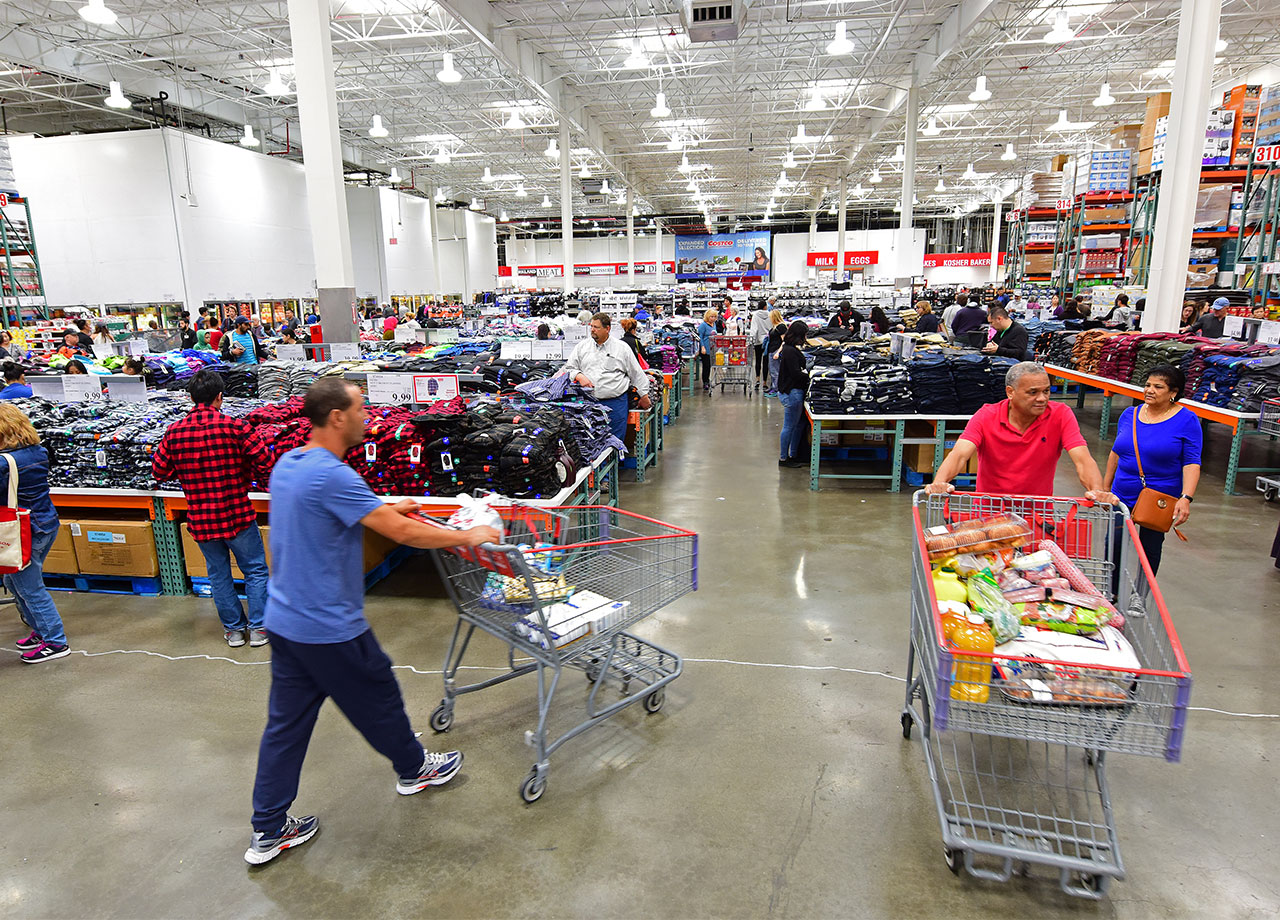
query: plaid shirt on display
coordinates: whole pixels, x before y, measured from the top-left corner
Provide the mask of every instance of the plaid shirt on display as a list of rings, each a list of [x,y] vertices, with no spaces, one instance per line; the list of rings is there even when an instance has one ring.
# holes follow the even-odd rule
[[[256,521],[256,513],[247,496],[252,480],[265,481],[264,471],[269,468],[269,454],[246,421],[231,418],[209,406],[198,406],[168,429],[153,456],[152,471],[157,483],[178,478],[189,503],[188,522],[192,537],[198,541],[229,539]]]

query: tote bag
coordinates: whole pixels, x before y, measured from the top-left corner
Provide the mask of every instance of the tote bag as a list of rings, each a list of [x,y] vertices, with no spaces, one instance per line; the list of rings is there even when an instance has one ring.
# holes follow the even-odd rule
[[[31,563],[32,537],[29,510],[17,507],[18,483],[19,479],[17,465],[11,454],[5,453],[3,456],[8,466],[9,484],[7,505],[0,508],[0,574],[13,574],[26,568]]]

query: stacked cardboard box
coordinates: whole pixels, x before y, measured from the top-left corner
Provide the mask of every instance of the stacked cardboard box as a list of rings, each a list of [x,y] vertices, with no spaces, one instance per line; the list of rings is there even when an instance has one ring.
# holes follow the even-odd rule
[[[1280,144],[1280,85],[1266,87],[1260,94],[1259,111],[1255,136],[1255,146]]]
[[[47,555],[42,568],[44,572],[52,574],[68,574],[72,575],[81,573],[75,553],[70,522],[64,522],[60,524],[58,534]]]
[[[935,449],[933,444],[905,444],[903,451],[904,462],[909,470],[919,473],[926,474],[934,472],[934,457]],[[926,421],[907,421],[904,430],[904,438],[923,438],[936,436],[934,423]],[[977,457],[975,453],[961,474],[975,475],[977,471]],[[944,460],[954,446],[954,440],[947,440],[944,452]]]
[[[1063,171],[1061,188],[1063,198],[1070,198],[1083,193],[1118,191],[1128,191],[1132,173],[1132,151],[1125,149],[1099,150],[1073,159]]]
[[[399,544],[394,542],[371,530],[365,529],[363,539],[363,571],[368,572],[380,565]],[[204,556],[196,542],[191,536],[185,521],[181,526],[182,547],[187,574],[193,577],[208,578],[208,571]],[[270,528],[267,523],[258,523],[263,540],[267,565],[271,568],[272,560],[269,540]],[[232,578],[239,580],[243,580],[243,575],[232,553],[231,560]]]
[[[1255,140],[1260,108],[1262,86],[1242,84],[1224,93],[1222,109],[1234,111],[1235,117],[1230,156],[1230,165],[1247,166],[1250,160]]]
[[[1142,123],[1118,125],[1110,131],[1112,145],[1121,147],[1137,152],[1141,146]]]
[[[1232,139],[1235,133],[1236,119],[1236,111],[1229,109],[1215,108],[1210,111],[1207,117],[1201,163],[1202,166],[1219,166],[1228,165],[1231,161]],[[1162,169],[1165,156],[1165,149],[1168,127],[1168,115],[1158,118],[1154,145],[1152,153],[1152,171]]]
[[[151,521],[102,518],[95,518],[68,522],[79,573],[125,577],[156,577],[160,573],[153,530]]]
[[[1171,99],[1171,92],[1153,94],[1147,98],[1144,119],[1139,133],[1136,175],[1146,175],[1153,171],[1153,157],[1157,124],[1158,119],[1168,115]]]

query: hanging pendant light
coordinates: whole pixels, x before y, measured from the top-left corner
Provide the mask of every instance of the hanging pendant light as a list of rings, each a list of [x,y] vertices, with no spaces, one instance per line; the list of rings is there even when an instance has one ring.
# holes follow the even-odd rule
[[[1051,31],[1045,35],[1043,41],[1048,44],[1062,44],[1071,41],[1076,35],[1069,25],[1069,15],[1065,12],[1059,12],[1055,18],[1055,24]]]
[[[1049,130],[1062,132],[1075,130],[1077,127],[1068,121],[1066,109],[1060,111],[1058,119],[1055,123],[1049,126]]]
[[[992,98],[992,94],[987,88],[985,75],[979,75],[976,79],[975,87],[974,91],[969,94],[968,99],[973,102],[984,102]]]
[[[525,129],[527,125],[522,118],[518,109],[512,109],[511,113],[507,121],[502,125],[506,130],[517,131]]]
[[[609,195],[611,192],[609,181],[606,177],[602,182],[601,186],[600,191],[602,195]]]
[[[487,184],[495,181],[491,171],[490,167],[486,164],[481,178],[482,182]]]
[[[109,88],[109,95],[104,98],[104,104],[108,107],[122,110],[131,108],[132,102],[122,94],[121,82],[115,81],[110,81]]]
[[[847,37],[847,27],[844,21],[836,22],[834,38],[827,46],[826,53],[832,56],[845,56],[851,54],[854,50],[854,45]]]
[[[509,221],[509,217],[507,212],[505,209],[500,211],[499,221],[505,223]]]
[[[435,192],[434,199],[437,204],[442,204],[446,202],[447,198],[444,188],[442,187]]]
[[[591,178],[591,172],[588,163],[584,161],[581,166],[577,176],[581,179],[587,179]]]
[[[803,123],[798,126],[796,134],[790,139],[791,144],[796,145],[803,145],[814,139],[806,134],[805,127]]]
[[[649,67],[649,61],[644,52],[641,42],[639,38],[633,38],[631,46],[631,51],[628,57],[624,60],[623,67],[629,70],[634,70],[645,69]]]
[[[523,182],[518,182],[515,189],[515,195],[519,198],[525,198],[529,195]]]
[[[560,153],[556,139],[554,137],[549,140],[548,145],[544,152],[544,156],[550,159],[559,159]]]
[[[277,97],[292,95],[292,89],[283,79],[278,68],[270,68],[270,78],[263,88],[264,92],[270,96]]]
[[[371,125],[367,132],[370,138],[384,138],[388,136],[389,132],[384,126],[381,115],[376,114],[372,116]]]
[[[868,180],[872,185],[879,184],[884,180],[877,166],[873,170]]]
[[[668,106],[665,92],[659,91],[656,96],[655,105],[650,111],[651,118],[659,119],[664,119],[671,116],[671,111]]]
[[[451,156],[447,148],[440,146],[438,153],[432,158],[437,165],[449,165],[451,162]]]
[[[403,181],[402,177],[399,173],[397,168],[393,166],[387,181],[394,185],[398,185]]]
[[[544,195],[540,206],[543,208],[548,208],[553,207],[548,195]]]
[[[473,211],[479,211],[483,210],[483,206],[477,197],[472,197],[471,201],[468,208]]]
[[[113,11],[106,7],[104,0],[88,0],[87,5],[79,8],[78,13],[83,20],[92,24],[105,26],[114,24],[117,20],[117,14]]]
[[[247,148],[255,148],[259,146],[260,142],[254,135],[252,125],[244,125],[244,135],[239,139],[239,144]]]
[[[455,84],[460,82],[462,78],[461,74],[454,68],[454,60],[452,52],[444,52],[441,70],[437,74],[437,78],[441,83],[448,84]]]
[[[891,162],[905,162],[905,156],[904,145],[897,145],[894,153],[890,159]]]
[[[805,111],[809,112],[824,111],[827,107],[826,102],[818,85],[815,84],[811,89],[811,95],[804,107]]]
[[[1115,103],[1115,98],[1111,95],[1109,82],[1104,82],[1101,86],[1099,94],[1092,102],[1093,107],[1107,107]]]
[[[784,169],[793,169],[797,168],[797,162],[793,152],[788,150],[783,162]]]
[[[969,163],[961,177],[963,181],[971,181],[969,182],[977,181],[979,178],[978,174],[974,171],[973,164]]]
[[[928,120],[927,125],[920,133],[925,136],[933,137],[941,134],[942,129],[938,126],[936,116],[930,116]]]
[[[1001,156],[1001,160],[1006,161],[1011,161],[1016,159],[1016,155],[1013,143],[1007,143],[1004,151]]]
[[[678,171],[683,174],[688,174],[692,172],[692,167],[688,159],[687,154],[682,154],[681,162],[678,167]]]

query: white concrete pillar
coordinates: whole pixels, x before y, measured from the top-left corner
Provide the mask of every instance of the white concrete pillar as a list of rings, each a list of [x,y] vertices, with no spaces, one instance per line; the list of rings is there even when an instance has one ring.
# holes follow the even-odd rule
[[[1002,200],[997,198],[994,202],[993,225],[991,236],[991,263],[989,279],[994,285],[999,279],[999,261],[1001,226],[1002,210]]]
[[[428,186],[428,219],[433,272],[434,292],[438,298],[443,297],[444,291],[444,284],[441,276],[440,237],[437,209],[435,199],[436,187]]]
[[[1219,26],[1222,0],[1182,0],[1164,164],[1151,249],[1151,262],[1142,327],[1143,332],[1177,332],[1186,285],[1186,268],[1191,242],[1210,90],[1213,77],[1213,61]]]
[[[663,267],[662,232],[659,221],[655,216],[653,223],[654,223],[654,241],[655,271],[658,285],[662,285]]]
[[[627,243],[628,265],[627,277],[629,286],[635,286],[635,238],[634,215],[634,204],[632,195],[628,189],[627,216]]]
[[[562,121],[560,128],[560,198],[562,229],[562,253],[564,289],[566,297],[575,290],[573,242],[573,227],[570,144],[570,133],[567,121]]]
[[[833,279],[837,281],[842,280],[844,270],[846,237],[847,197],[847,173],[841,173],[838,189],[838,206],[837,248]]]
[[[331,41],[329,0],[288,0],[288,13],[295,71],[297,102],[304,155],[304,167],[317,283],[318,311],[326,341],[350,342],[358,339],[358,328],[355,321],[355,284],[336,105],[335,78]]]
[[[519,266],[520,258],[518,252],[519,242],[514,229],[508,236],[506,244],[507,264],[511,271],[511,286],[518,289],[521,285],[520,283]]]
[[[906,108],[906,121],[903,146],[904,154],[897,247],[897,276],[913,276],[923,272],[923,264],[917,267],[914,262],[913,212],[915,195],[914,182],[920,101],[920,92],[914,77],[908,89]]]
[[[817,248],[817,210],[810,217],[808,244],[807,248],[810,253],[815,252]],[[819,269],[815,266],[806,268],[807,277],[811,280],[817,278]]]

